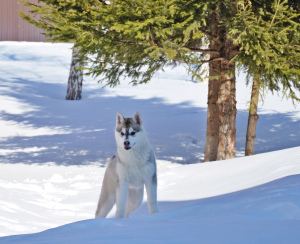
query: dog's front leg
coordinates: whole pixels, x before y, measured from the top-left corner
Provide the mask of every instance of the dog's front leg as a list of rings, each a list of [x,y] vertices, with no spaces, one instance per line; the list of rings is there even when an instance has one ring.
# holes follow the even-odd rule
[[[158,209],[157,202],[157,181],[156,172],[155,174],[151,180],[145,182],[145,184],[147,195],[147,200],[149,211],[150,215],[151,214],[155,213],[159,211]]]
[[[118,183],[116,194],[116,212],[115,217],[118,218],[124,218],[125,216],[126,206],[128,194],[129,188],[129,184],[127,181],[123,180]]]

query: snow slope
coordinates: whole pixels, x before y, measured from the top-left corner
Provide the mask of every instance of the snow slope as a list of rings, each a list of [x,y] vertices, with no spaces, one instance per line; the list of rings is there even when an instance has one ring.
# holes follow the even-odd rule
[[[148,216],[146,203],[128,219],[119,220],[113,219],[107,219],[87,220],[78,222],[42,232],[37,234],[15,236],[0,238],[0,243],[142,243],[292,243],[299,243],[300,237],[300,166],[299,162],[300,156],[300,147],[248,157],[208,164],[179,165],[175,166],[163,161],[158,161],[158,178],[160,183],[158,188],[160,213]],[[78,197],[76,202],[80,205],[88,199]],[[69,211],[76,211],[81,210],[70,207]],[[40,215],[42,210],[37,208],[36,210]],[[48,217],[49,213],[45,212],[44,217]],[[57,210],[54,204],[51,209]],[[241,191],[235,192],[241,189],[247,189]],[[261,186],[249,188],[257,185]],[[272,181],[279,178],[280,180]],[[206,198],[210,196],[216,197]]]
[[[193,83],[183,68],[160,73],[148,84],[135,87],[128,86],[126,79],[119,87],[101,89],[101,85],[90,78],[85,78],[82,101],[65,101],[66,83],[71,56],[70,44],[25,43],[1,42],[0,47],[0,234],[0,243],[172,243],[300,243],[300,108],[276,95],[267,94],[264,104],[260,106],[256,145],[257,156],[242,158],[247,120],[246,105],[250,95],[249,88],[245,86],[243,73],[238,77],[237,90],[237,151],[238,159],[202,164],[205,138],[207,83]],[[106,159],[116,153],[113,135],[116,110],[127,116],[132,114],[137,110],[141,112],[149,138],[157,156],[158,170],[158,193],[160,213],[149,216],[145,203],[127,219],[92,219],[94,214],[104,172]]]

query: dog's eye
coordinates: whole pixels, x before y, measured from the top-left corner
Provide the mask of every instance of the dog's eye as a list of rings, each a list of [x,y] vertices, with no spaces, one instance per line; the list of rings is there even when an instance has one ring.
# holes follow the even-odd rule
[[[124,136],[126,134],[123,132],[121,132],[121,135]]]
[[[131,134],[132,136],[136,134],[136,132],[131,132]]]

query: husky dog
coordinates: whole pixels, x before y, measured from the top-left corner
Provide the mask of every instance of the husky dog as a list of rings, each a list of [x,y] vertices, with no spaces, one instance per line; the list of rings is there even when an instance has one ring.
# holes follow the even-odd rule
[[[147,201],[150,214],[158,212],[157,201],[157,184],[156,163],[154,154],[149,144],[140,114],[137,111],[132,118],[125,118],[119,113],[117,113],[116,120],[115,138],[117,143],[117,155],[109,159],[108,165],[104,177],[99,201],[95,216],[97,218],[105,218],[116,202],[116,209],[115,218],[121,218],[128,217],[130,213],[138,208],[142,203],[144,192],[144,187],[145,185],[147,196]]]

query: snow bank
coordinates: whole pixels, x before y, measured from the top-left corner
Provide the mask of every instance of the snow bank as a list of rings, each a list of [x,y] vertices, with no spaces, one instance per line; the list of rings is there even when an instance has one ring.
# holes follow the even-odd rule
[[[66,225],[35,234],[6,237],[0,238],[0,243],[58,243],[169,243],[283,243],[298,243],[300,239],[299,229],[300,225],[300,147],[291,149],[268,153],[246,158],[242,158],[213,163],[190,165],[179,165],[173,167],[165,162],[159,162],[159,180],[160,184],[158,193],[160,212],[153,215],[148,215],[146,203],[130,217],[126,219],[96,219],[82,221]],[[269,181],[269,183],[254,187],[253,186]],[[207,196],[216,196],[209,198],[202,198]]]
[[[205,141],[207,83],[194,83],[182,68],[158,73],[149,84],[131,87],[126,79],[119,87],[101,89],[102,85],[86,76],[83,87],[83,101],[64,101],[71,57],[71,44],[28,43],[0,42],[0,237],[0,243],[191,243],[299,243],[300,216],[300,177],[300,109],[293,107],[290,101],[282,100],[280,96],[267,94],[264,104],[260,104],[255,150],[257,155],[243,158],[247,120],[246,110],[251,88],[245,86],[244,74],[239,75],[237,85],[237,158],[220,162],[202,163]],[[145,202],[129,219],[93,219],[107,160],[116,150],[113,134],[116,111],[130,116],[137,110],[141,112],[149,138],[158,159],[158,194],[160,213],[150,216]]]

